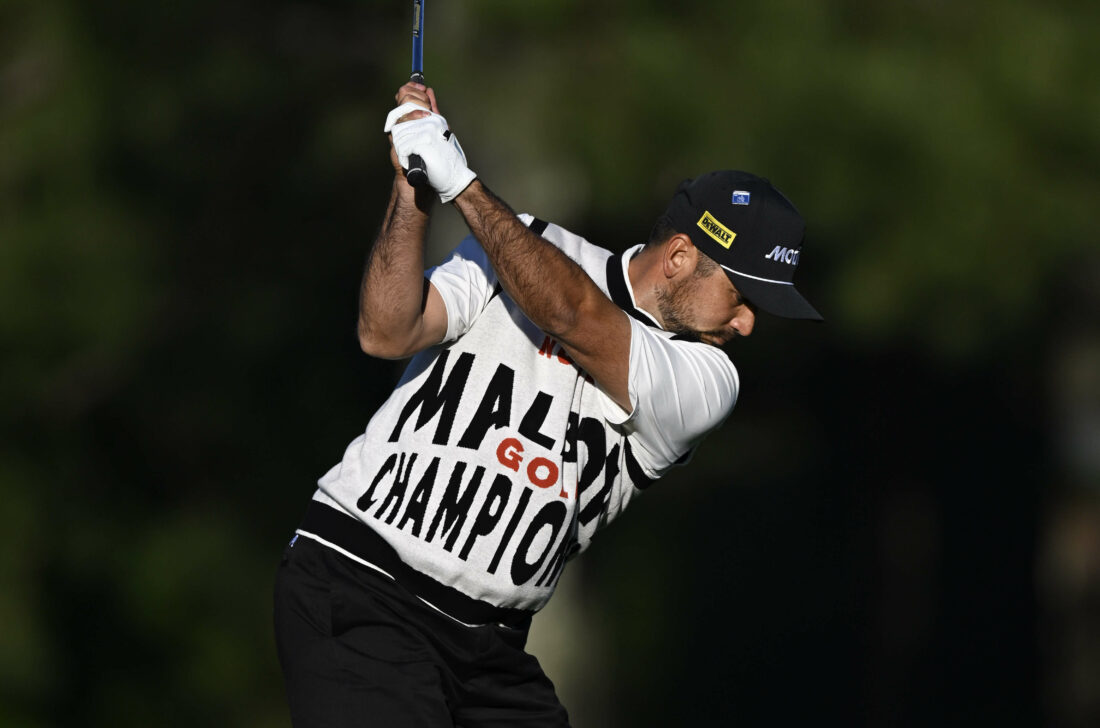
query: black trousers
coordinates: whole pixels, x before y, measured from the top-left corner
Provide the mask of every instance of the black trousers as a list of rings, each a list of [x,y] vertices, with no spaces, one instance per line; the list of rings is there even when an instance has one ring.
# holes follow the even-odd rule
[[[297,728],[345,728],[375,726],[386,728],[457,726],[464,728],[567,728],[568,716],[536,659],[524,651],[528,630],[491,625],[468,627],[429,607],[392,580],[326,546],[300,536],[286,548],[275,584],[275,633],[293,724]]]

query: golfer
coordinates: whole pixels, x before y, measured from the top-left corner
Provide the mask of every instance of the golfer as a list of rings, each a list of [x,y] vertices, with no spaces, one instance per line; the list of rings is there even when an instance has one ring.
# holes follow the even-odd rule
[[[322,477],[279,568],[274,603],[277,642],[294,726],[462,726],[466,728],[568,726],[568,716],[535,658],[524,651],[531,618],[549,600],[567,561],[587,548],[595,535],[671,468],[686,464],[707,434],[724,422],[738,397],[738,372],[722,346],[752,332],[759,312],[807,320],[821,318],[791,283],[801,259],[804,223],[793,204],[765,179],[740,171],[713,171],[682,183],[644,241],[618,255],[552,223],[512,212],[472,171],[430,88],[410,83],[401,88],[384,128],[390,135],[395,182],[364,272],[357,333],[366,354],[391,359],[412,357],[398,384],[334,467]],[[471,232],[440,265],[424,270],[425,236],[435,196],[456,208]],[[411,187],[404,171],[412,154],[422,158],[430,187]]]

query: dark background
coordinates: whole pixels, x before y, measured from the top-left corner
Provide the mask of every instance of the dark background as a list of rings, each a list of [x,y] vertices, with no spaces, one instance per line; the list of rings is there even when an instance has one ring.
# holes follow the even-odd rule
[[[618,251],[643,240],[679,180],[716,167],[746,168],[769,177],[795,201],[810,224],[798,284],[829,320],[823,326],[764,318],[733,354],[743,379],[740,404],[687,468],[666,477],[574,563],[532,640],[578,725],[1094,726],[1100,723],[1100,257],[1095,207],[1100,197],[1100,8],[1093,2],[610,2],[482,0],[431,4],[426,37],[426,72],[476,171],[506,201]],[[0,4],[0,476],[0,725],[289,726],[269,623],[273,570],[318,478],[360,431],[399,375],[400,365],[362,356],[354,336],[358,277],[392,180],[382,122],[408,69],[411,2],[298,3],[14,0]],[[428,263],[436,262],[463,232],[454,210],[439,208]]]

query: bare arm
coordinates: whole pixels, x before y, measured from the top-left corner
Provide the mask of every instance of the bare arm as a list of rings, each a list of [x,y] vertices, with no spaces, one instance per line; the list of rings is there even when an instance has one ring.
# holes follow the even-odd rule
[[[487,254],[503,288],[538,327],[560,341],[574,361],[597,381],[603,390],[626,411],[631,411],[628,388],[630,325],[625,313],[608,298],[579,266],[556,247],[529,230],[508,206],[476,179],[453,202]]]
[[[359,301],[358,334],[360,345],[365,353],[382,358],[400,358],[409,356],[442,340],[445,334],[447,322],[445,308],[440,296],[424,277],[424,244],[428,223],[427,207],[431,202],[429,195],[418,195],[398,172],[384,219],[368,257],[361,285]]]
[[[447,322],[446,309],[441,297],[424,277],[424,247],[433,195],[429,190],[419,191],[409,185],[391,144],[390,154],[395,176],[391,195],[384,219],[368,256],[360,289],[358,327],[359,344],[365,353],[382,358],[404,358],[441,341],[446,332]],[[399,104],[413,97],[429,108],[435,109],[434,95],[420,87],[407,84],[398,91],[397,98]]]

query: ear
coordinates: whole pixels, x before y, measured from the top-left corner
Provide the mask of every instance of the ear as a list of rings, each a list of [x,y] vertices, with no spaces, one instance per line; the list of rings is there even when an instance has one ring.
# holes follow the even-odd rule
[[[666,279],[681,278],[694,272],[697,261],[698,251],[687,235],[682,233],[676,233],[667,240],[662,251],[662,273]]]

